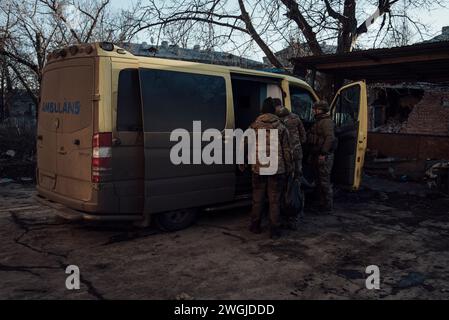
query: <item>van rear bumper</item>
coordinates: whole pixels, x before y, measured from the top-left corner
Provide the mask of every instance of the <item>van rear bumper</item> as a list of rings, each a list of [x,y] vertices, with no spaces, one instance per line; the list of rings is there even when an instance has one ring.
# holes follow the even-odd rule
[[[143,215],[116,215],[98,214],[85,212],[70,208],[62,203],[67,203],[67,201],[75,201],[54,193],[46,194],[49,192],[37,186],[38,194],[35,198],[41,204],[50,208],[55,209],[57,215],[67,220],[74,221],[78,221],[82,220],[89,221],[138,221],[143,219]],[[73,206],[82,208],[83,204],[78,203]],[[49,199],[51,196],[51,200]]]

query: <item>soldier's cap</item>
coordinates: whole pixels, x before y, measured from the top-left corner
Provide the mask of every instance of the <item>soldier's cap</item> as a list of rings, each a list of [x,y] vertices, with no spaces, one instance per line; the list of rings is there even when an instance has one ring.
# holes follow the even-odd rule
[[[330,107],[327,101],[322,100],[318,100],[320,101],[315,102],[313,106],[314,110],[315,109],[321,110],[325,112],[329,112],[330,111]]]

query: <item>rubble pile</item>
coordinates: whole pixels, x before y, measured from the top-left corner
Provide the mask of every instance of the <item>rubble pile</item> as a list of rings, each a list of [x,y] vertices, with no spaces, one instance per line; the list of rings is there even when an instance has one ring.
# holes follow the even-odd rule
[[[404,131],[407,126],[407,121],[403,122],[398,119],[394,118],[389,118],[384,125],[378,127],[373,129],[372,132],[385,133],[400,133]]]

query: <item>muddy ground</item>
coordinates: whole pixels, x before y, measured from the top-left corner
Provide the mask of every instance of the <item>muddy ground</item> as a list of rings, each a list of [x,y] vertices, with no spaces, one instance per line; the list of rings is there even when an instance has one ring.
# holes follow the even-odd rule
[[[449,199],[443,195],[426,192],[425,187],[408,183],[394,183],[374,178],[367,178],[361,191],[356,193],[338,192],[336,196],[336,210],[333,216],[308,216],[298,232],[287,232],[281,240],[271,241],[266,233],[254,236],[247,231],[248,208],[205,215],[192,228],[174,233],[163,233],[153,228],[137,229],[115,225],[100,226],[66,222],[56,218],[53,211],[40,205],[33,200],[34,186],[10,183],[0,185],[0,299],[349,299],[445,299],[449,298]],[[78,265],[81,273],[81,290],[69,292],[65,286],[67,265]],[[368,265],[378,265],[381,273],[381,290],[367,290],[365,284],[365,270]]]

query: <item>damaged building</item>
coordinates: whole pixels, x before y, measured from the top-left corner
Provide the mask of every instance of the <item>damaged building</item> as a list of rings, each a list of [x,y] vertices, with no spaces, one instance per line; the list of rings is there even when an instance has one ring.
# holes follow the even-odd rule
[[[449,84],[437,84],[425,83],[407,84],[403,83],[398,85],[380,84],[369,85],[369,138],[368,143],[369,147],[367,169],[379,174],[386,173],[394,178],[419,181],[429,178],[434,175],[434,171],[447,167],[446,162],[449,158]]]
[[[418,84],[401,84],[397,85],[377,84],[369,86],[369,129],[372,132],[385,133],[395,133],[427,135],[449,136],[449,84],[443,85],[433,85],[428,83]]]
[[[295,69],[332,75],[337,82],[364,80],[368,83],[368,102],[369,120],[368,149],[366,165],[366,172],[378,175],[386,175],[402,181],[424,181],[433,187],[437,187],[449,193],[448,175],[449,153],[449,41],[445,41],[449,31],[446,26],[438,39],[405,47],[359,51],[341,54],[294,58]]]

